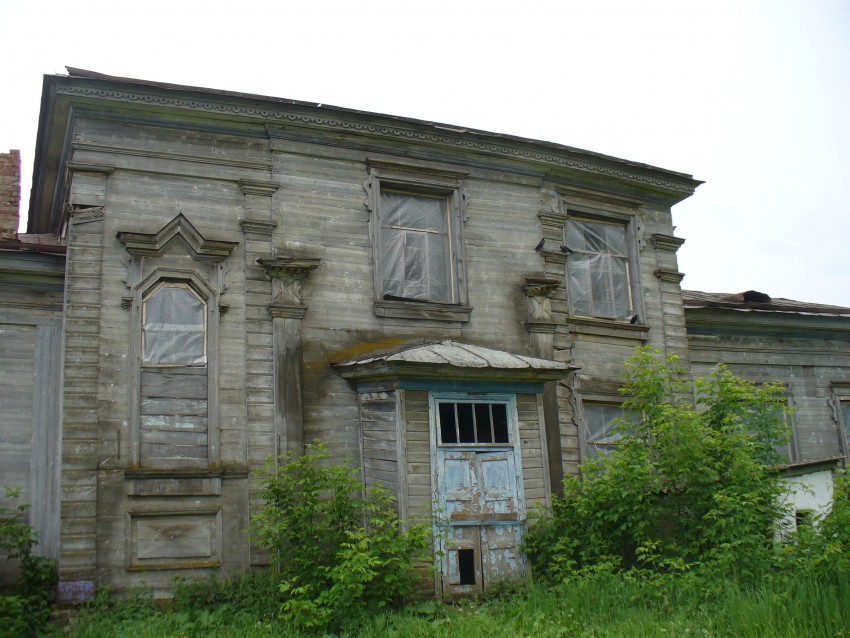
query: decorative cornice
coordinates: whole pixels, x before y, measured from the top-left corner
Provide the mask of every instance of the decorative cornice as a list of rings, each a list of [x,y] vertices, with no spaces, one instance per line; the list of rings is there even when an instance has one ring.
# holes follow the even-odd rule
[[[245,116],[290,123],[317,128],[331,128],[373,136],[381,136],[415,142],[436,144],[519,159],[549,163],[568,168],[646,184],[689,195],[693,193],[697,184],[691,178],[683,176],[682,181],[641,174],[636,172],[544,151],[484,141],[480,137],[444,135],[369,122],[348,120],[329,116],[323,116],[232,102],[220,102],[197,98],[187,98],[66,84],[58,89],[56,93],[73,96],[114,100],[145,105],[185,109],[220,114]]]
[[[686,274],[674,270],[659,269],[654,272],[654,274],[661,282],[680,284]]]
[[[272,161],[255,161],[228,159],[192,154],[156,151],[89,142],[74,142],[71,147],[75,150],[104,153],[111,155],[119,155],[157,159],[180,162],[186,162],[268,171],[272,166]],[[111,173],[115,168],[109,167],[94,167],[98,168],[108,168]],[[108,172],[101,170],[95,170],[90,172]]]
[[[277,222],[271,222],[256,220],[245,219],[240,221],[240,226],[244,234],[250,234],[248,233],[264,236],[271,237],[274,231],[277,226]]]
[[[266,196],[270,197],[279,189],[280,185],[276,183],[263,181],[244,179],[239,179],[238,183],[244,195],[251,195]]]
[[[180,213],[156,233],[117,232],[118,240],[125,245],[127,250],[131,255],[148,256],[158,256],[163,254],[174,241],[182,240],[191,252],[194,259],[212,261],[222,261],[228,257],[238,243],[218,240],[208,240]]]
[[[653,246],[657,250],[661,250],[675,253],[685,242],[685,239],[669,235],[655,233],[650,236],[650,240]]]
[[[114,167],[110,166],[92,164],[88,164],[73,162],[66,163],[66,165],[69,170],[73,172],[86,173],[110,174],[114,172]]]

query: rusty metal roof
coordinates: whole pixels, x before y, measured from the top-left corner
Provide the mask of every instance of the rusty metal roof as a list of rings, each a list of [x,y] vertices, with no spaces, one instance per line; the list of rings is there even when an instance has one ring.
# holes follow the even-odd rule
[[[386,354],[355,359],[335,364],[344,371],[343,376],[352,378],[366,376],[396,376],[424,374],[428,376],[436,375],[448,377],[455,376],[469,377],[478,376],[548,380],[562,378],[578,367],[568,363],[526,356],[450,340],[410,347]]]
[[[821,304],[811,303],[782,298],[773,298],[763,295],[769,301],[753,301],[747,300],[759,296],[759,292],[752,296],[753,290],[745,293],[713,293],[689,290],[682,290],[685,309],[713,308],[733,310],[747,312],[765,312],[842,317],[850,317],[850,308]]]

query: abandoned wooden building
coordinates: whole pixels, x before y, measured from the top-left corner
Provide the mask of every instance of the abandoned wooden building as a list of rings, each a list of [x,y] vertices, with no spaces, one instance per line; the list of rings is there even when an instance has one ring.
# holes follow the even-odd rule
[[[530,508],[546,503],[565,475],[610,443],[607,425],[619,412],[622,364],[638,345],[649,344],[700,371],[716,360],[789,382],[789,399],[796,403],[794,462],[846,455],[845,419],[850,398],[850,310],[741,312],[699,303],[699,292],[683,297],[670,209],[701,184],[689,175],[551,143],[311,103],[112,77],[69,68],[69,75],[45,76],[27,235],[0,248],[0,357],[3,406],[14,405],[15,464],[0,464],[0,484],[20,483],[35,505],[43,552],[58,558],[62,598],[85,596],[95,585],[171,587],[174,576],[211,568],[240,572],[267,561],[246,534],[258,502],[253,474],[273,455],[301,451],[307,441],[322,440],[336,459],[353,458],[366,480],[389,488],[404,518],[434,515],[437,592],[471,593],[522,569],[521,538]]]

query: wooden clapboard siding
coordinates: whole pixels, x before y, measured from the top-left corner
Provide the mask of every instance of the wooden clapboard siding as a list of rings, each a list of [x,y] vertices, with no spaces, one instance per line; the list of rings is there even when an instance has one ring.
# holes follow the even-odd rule
[[[360,407],[361,453],[364,482],[367,488],[377,484],[386,488],[394,500],[398,501],[401,483],[399,473],[399,423],[398,400],[395,392],[373,392],[359,394]]]

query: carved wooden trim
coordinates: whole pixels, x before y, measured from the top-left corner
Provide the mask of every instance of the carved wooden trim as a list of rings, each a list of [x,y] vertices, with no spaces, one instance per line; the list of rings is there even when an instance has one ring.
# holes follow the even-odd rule
[[[469,322],[473,308],[466,305],[444,304],[429,302],[374,300],[375,314],[380,317],[442,321]]]
[[[657,278],[662,282],[679,284],[684,279],[685,274],[675,270],[661,269],[657,269],[654,273]]]
[[[267,237],[271,237],[277,226],[277,222],[272,222],[244,219],[239,222],[242,230],[244,234],[253,234]]]
[[[650,236],[650,241],[656,250],[666,251],[675,253],[685,242],[685,239],[669,235],[655,233]]]
[[[76,85],[68,81],[55,88],[61,94],[117,101],[219,114],[229,114],[323,129],[330,128],[370,137],[388,137],[415,143],[435,144],[497,155],[502,158],[515,158],[547,163],[609,177],[647,184],[687,196],[693,193],[700,182],[687,175],[650,167],[634,167],[623,162],[552,144],[540,143],[519,145],[494,134],[477,136],[462,135],[465,129],[439,131],[434,124],[426,130],[415,130],[410,126],[341,118],[332,111],[313,106],[311,112],[287,110],[289,105],[264,104],[205,99],[196,95],[181,97],[172,92],[156,94],[109,87],[100,82],[96,86]],[[412,122],[421,127],[425,122]]]
[[[233,242],[207,239],[180,213],[156,233],[119,232],[117,236],[119,241],[124,244],[127,250],[132,255],[149,256],[161,256],[175,241],[180,240],[186,245],[192,258],[197,260],[220,261],[225,260],[239,243]]]
[[[256,260],[265,270],[267,275],[272,281],[273,288],[272,297],[272,306],[279,307],[297,307],[304,308],[301,291],[303,280],[315,269],[320,265],[321,260],[316,258],[277,257],[279,258],[263,258]]]
[[[72,172],[87,173],[95,173],[108,175],[114,172],[115,168],[111,166],[79,163],[73,162],[66,163],[66,167]]]
[[[266,196],[270,197],[279,189],[280,185],[276,183],[272,182],[244,179],[239,179],[238,184],[244,195]]]

